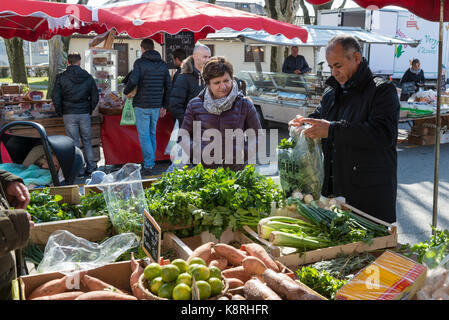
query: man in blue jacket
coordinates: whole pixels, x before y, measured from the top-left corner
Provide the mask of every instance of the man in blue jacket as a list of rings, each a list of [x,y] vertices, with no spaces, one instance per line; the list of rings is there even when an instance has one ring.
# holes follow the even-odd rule
[[[167,64],[162,59],[160,53],[154,50],[154,42],[150,39],[144,39],[141,43],[142,56],[135,61],[131,75],[124,90],[124,94],[129,95],[137,85],[137,91],[133,99],[133,105],[135,113],[137,130],[144,160],[142,171],[142,175],[147,176],[152,174],[152,170],[155,164],[156,142],[156,129],[158,118],[165,116],[171,87],[171,80]]]
[[[282,68],[282,72],[284,73],[299,74],[305,74],[311,71],[312,70],[305,59],[304,56],[298,54],[298,46],[293,46],[291,49],[291,55],[287,57],[284,61]]]

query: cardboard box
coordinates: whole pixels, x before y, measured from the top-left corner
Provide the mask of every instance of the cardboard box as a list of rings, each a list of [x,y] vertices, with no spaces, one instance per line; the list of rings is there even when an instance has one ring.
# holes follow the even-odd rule
[[[104,216],[100,216],[81,218],[77,219],[56,221],[52,222],[38,223],[30,230],[30,241],[35,244],[46,244],[50,235],[57,230],[66,230],[77,236],[90,241],[100,241],[111,235],[112,231],[108,216],[102,215]],[[80,204],[80,197],[79,188],[76,184],[71,186],[53,187],[48,188],[51,195],[59,194],[63,197],[62,202],[73,204]]]
[[[337,291],[336,300],[409,300],[413,298],[418,290],[422,288],[426,280],[427,268],[420,264],[395,252],[387,250],[371,264],[358,273],[347,283]]]
[[[374,238],[372,243],[368,244],[361,241],[342,245],[306,251],[305,252],[295,248],[285,247],[280,247],[272,245],[270,249],[270,254],[278,261],[282,263],[292,270],[297,270],[299,266],[309,264],[320,261],[333,259],[342,253],[349,255],[355,253],[360,253],[382,249],[395,247],[397,244],[397,229],[395,225],[389,224],[381,220],[371,216],[347,204],[342,204],[342,208],[346,210],[350,210],[355,214],[357,214],[374,222],[387,226],[389,229],[389,235],[382,237]],[[256,233],[257,241],[263,242],[267,240],[261,239]]]

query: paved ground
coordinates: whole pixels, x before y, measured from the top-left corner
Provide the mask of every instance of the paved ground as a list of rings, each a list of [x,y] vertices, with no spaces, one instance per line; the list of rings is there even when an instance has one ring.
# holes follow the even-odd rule
[[[427,240],[431,234],[433,199],[434,155],[434,146],[416,146],[404,144],[398,144],[398,183],[397,206],[397,223],[400,243],[416,243],[422,241]],[[440,150],[439,191],[439,206],[437,227],[444,229],[449,229],[449,171],[446,166],[449,162],[449,144],[442,144]],[[271,129],[278,129],[278,142],[283,138],[288,137],[287,127],[283,125],[271,125]],[[166,170],[170,164],[169,160],[156,163],[155,174],[160,174]],[[276,176],[278,171],[275,166],[264,166],[259,168],[266,174]],[[98,164],[100,170],[108,173],[119,169],[119,167],[109,166],[104,166],[104,158]],[[84,183],[86,178],[79,178],[76,183]],[[267,151],[269,148],[269,134],[267,140]],[[407,125],[402,125],[401,128],[407,128]]]

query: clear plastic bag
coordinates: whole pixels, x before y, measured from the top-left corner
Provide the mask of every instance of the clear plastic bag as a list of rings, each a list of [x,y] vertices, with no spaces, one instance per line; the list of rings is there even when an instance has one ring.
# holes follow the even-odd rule
[[[292,147],[283,149],[278,148],[278,167],[281,186],[288,198],[296,189],[304,194],[312,194],[315,200],[320,199],[324,176],[324,172],[323,157],[321,147],[321,139],[312,139],[305,136],[303,132],[306,126],[296,131],[293,126],[290,131],[290,137],[288,142],[292,143]]]
[[[118,233],[133,232],[140,238],[142,234],[143,210],[148,208],[142,183],[139,164],[130,163],[125,165],[118,171],[112,173],[105,176],[102,182],[98,186],[103,192],[108,211],[109,217],[113,226]]]
[[[170,155],[172,148],[176,146],[178,138],[179,125],[179,121],[177,120],[176,120],[168,143],[166,148],[164,152],[164,155]]]
[[[38,273],[51,272],[55,272],[70,273],[74,271],[94,269],[113,262],[125,252],[138,245],[136,237],[133,233],[123,233],[112,237],[100,244],[78,237],[65,230],[58,230],[51,234],[46,245],[43,258],[37,269]]]

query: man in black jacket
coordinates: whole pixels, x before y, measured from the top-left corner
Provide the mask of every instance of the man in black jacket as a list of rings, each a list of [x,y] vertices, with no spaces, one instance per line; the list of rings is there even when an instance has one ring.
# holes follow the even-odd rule
[[[366,59],[362,58],[360,44],[351,36],[342,35],[332,38],[326,49],[326,58],[333,75],[326,82],[327,86],[320,105],[308,118],[298,116],[290,122],[290,125],[299,127],[304,123],[312,124],[310,128],[305,129],[304,134],[311,138],[321,138],[324,156],[325,177],[322,192],[323,196],[343,196],[349,204],[373,216],[390,223],[396,222],[397,166],[397,153],[396,149],[399,113],[399,102],[395,86],[390,82],[372,75]]]
[[[96,162],[94,161],[91,137],[91,115],[98,103],[99,99],[99,95],[96,83],[91,75],[80,67],[81,57],[79,53],[72,53],[68,55],[68,66],[66,70],[56,76],[54,88],[53,87],[52,99],[55,109],[58,114],[63,116],[66,134],[74,140],[76,146],[80,149],[80,136],[83,143],[83,150],[85,159],[87,163],[87,168],[82,168],[81,176],[85,174],[90,175],[97,167]]]
[[[304,56],[298,54],[299,48],[298,50],[298,46],[293,46],[291,49],[291,55],[288,56],[284,61],[282,67],[282,72],[286,73],[295,74],[304,74],[308,73],[312,70],[311,69],[308,64],[304,57]]]
[[[165,116],[171,87],[171,80],[166,62],[163,61],[160,54],[154,48],[154,42],[150,39],[144,39],[141,43],[142,56],[135,61],[132,72],[123,92],[126,95],[130,94],[137,85],[137,91],[132,102],[134,108],[136,119],[136,125],[143,156],[144,160],[142,171],[143,176],[151,175],[151,170],[155,166],[156,140],[156,130],[158,118]]]
[[[187,105],[191,99],[197,96],[204,87],[205,86],[204,81],[201,75],[202,69],[205,64],[210,58],[211,54],[210,49],[206,46],[201,44],[197,44],[194,49],[193,54],[183,61],[181,69],[181,74],[179,75],[174,83],[170,98],[169,109],[174,119],[179,120],[179,127],[181,127]]]
[[[174,84],[176,80],[176,79],[181,72],[182,61],[186,59],[186,54],[185,50],[181,48],[178,48],[174,50],[172,56],[173,60],[173,64],[174,64],[176,68],[176,72],[174,74],[172,78],[172,84]]]

